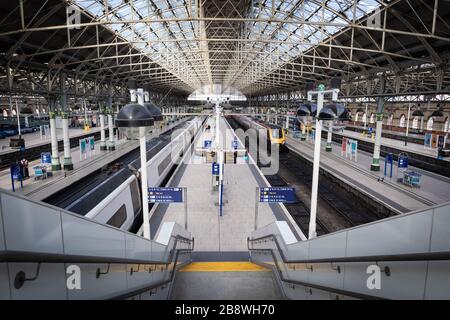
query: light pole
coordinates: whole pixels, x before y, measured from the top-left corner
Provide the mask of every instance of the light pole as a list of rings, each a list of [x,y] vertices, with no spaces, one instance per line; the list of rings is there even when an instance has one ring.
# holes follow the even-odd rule
[[[15,105],[16,103],[16,113],[17,117],[18,129],[19,139],[21,139],[21,132],[20,115],[20,111],[17,100],[16,99]]]
[[[139,91],[138,94],[138,102],[142,103],[142,104],[137,104],[133,103],[125,106],[120,110],[116,118],[116,126],[124,131],[125,136],[130,139],[138,139],[140,140],[141,180],[142,210],[143,214],[143,232],[145,238],[150,239],[150,226],[149,219],[148,194],[147,165],[146,142],[146,135],[154,124],[154,121],[147,109],[143,106],[143,96]]]
[[[324,90],[324,85],[319,85],[318,91],[308,91],[308,101],[311,101],[313,95],[317,95],[317,103],[315,132],[314,147],[313,170],[312,179],[311,202],[310,218],[309,227],[309,231],[308,238],[311,239],[317,237],[316,228],[317,204],[320,161],[321,138],[322,126],[322,121],[320,117],[320,112],[323,106],[324,98],[325,94],[332,94],[332,100],[336,101],[338,97],[339,89],[328,90]]]
[[[219,216],[223,216],[223,208],[222,204],[223,200],[223,159],[223,151],[220,145],[220,115],[221,111],[220,104],[219,102],[216,102],[215,106],[215,110],[216,120],[215,137],[216,155],[219,166],[219,184],[218,188],[219,194],[219,201],[218,199],[219,207]]]
[[[106,151],[107,149],[106,139],[105,122],[105,108],[103,104],[101,104],[100,107],[99,117],[100,119],[100,124],[101,132],[100,130],[101,135],[100,148],[101,151]]]

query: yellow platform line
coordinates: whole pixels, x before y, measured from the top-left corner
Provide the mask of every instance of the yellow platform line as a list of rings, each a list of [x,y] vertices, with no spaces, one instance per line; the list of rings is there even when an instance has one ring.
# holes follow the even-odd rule
[[[182,272],[252,272],[271,271],[268,269],[253,263],[249,262],[193,262],[188,265],[180,270]]]

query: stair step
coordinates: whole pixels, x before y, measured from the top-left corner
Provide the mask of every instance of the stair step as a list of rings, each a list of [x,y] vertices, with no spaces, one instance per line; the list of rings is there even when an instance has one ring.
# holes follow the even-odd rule
[[[266,268],[250,262],[240,261],[236,261],[232,262],[228,261],[222,261],[220,262],[193,262],[188,265],[179,271],[182,272],[270,272],[271,270]]]
[[[181,272],[177,272],[176,278],[172,292],[171,298],[175,300],[267,300],[281,299],[279,290],[273,278],[272,272],[260,272],[268,269],[256,271],[256,267],[247,265],[246,268],[253,268],[253,271],[236,271],[238,267],[242,269],[243,265],[236,265],[230,269],[231,264],[225,265],[222,262],[221,269],[227,269],[227,271],[220,271],[217,265],[211,270],[207,271]],[[212,268],[212,264],[209,264],[208,268]]]

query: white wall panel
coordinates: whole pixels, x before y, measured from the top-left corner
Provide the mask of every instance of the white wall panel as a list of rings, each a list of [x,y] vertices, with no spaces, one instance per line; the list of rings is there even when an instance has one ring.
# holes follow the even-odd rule
[[[33,251],[49,253],[62,253],[63,249],[61,231],[61,220],[59,211],[44,205],[40,205],[32,202],[26,202],[19,198],[14,197],[8,194],[2,194],[2,200],[1,204],[6,244],[7,249],[13,251]]]

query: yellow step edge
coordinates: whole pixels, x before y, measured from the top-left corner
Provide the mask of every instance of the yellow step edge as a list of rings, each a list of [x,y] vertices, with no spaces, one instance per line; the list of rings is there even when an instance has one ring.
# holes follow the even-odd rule
[[[184,272],[257,272],[266,271],[264,272],[271,271],[268,269],[253,263],[249,262],[244,262],[193,262],[186,266],[179,271]]]

